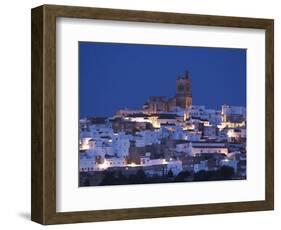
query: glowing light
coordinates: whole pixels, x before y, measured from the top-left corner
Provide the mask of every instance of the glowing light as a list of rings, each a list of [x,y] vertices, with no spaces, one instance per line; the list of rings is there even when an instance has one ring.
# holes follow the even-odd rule
[[[235,137],[235,136],[232,130],[229,130],[227,133],[227,135],[229,138],[234,137]]]
[[[104,170],[108,168],[109,166],[109,162],[105,160],[104,161],[104,162],[100,164],[98,164],[98,168],[101,170]]]
[[[80,150],[89,150],[89,145],[87,144],[84,144],[80,145]]]
[[[135,167],[140,166],[133,162],[131,164],[127,164],[127,166],[131,167]]]
[[[152,116],[150,117],[149,118],[149,122],[151,123],[154,128],[160,128],[160,125],[157,117],[153,116]]]

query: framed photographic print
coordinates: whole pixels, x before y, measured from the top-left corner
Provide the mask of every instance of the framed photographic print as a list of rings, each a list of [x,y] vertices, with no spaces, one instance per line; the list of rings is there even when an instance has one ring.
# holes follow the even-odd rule
[[[43,5],[32,10],[32,220],[42,224],[53,224],[147,218],[267,210],[274,210],[274,87],[273,72],[274,50],[273,19],[264,19],[122,10],[52,5]]]

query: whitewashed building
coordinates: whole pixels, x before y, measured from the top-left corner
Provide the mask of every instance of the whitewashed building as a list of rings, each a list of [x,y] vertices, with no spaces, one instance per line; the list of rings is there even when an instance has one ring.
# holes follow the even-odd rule
[[[118,156],[119,157],[124,157],[128,155],[129,151],[130,143],[129,136],[124,134],[125,133],[120,133],[118,134],[113,136],[113,143],[112,141],[114,155]]]
[[[82,172],[86,172],[95,171],[96,169],[96,164],[95,157],[86,155],[82,156],[80,155],[79,167],[79,171]]]

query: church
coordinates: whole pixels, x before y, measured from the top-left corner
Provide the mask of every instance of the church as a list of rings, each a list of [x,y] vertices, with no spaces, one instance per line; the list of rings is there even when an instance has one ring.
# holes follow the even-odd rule
[[[176,80],[176,94],[175,96],[171,98],[167,98],[163,96],[153,96],[149,97],[149,99],[143,106],[143,111],[150,114],[161,112],[169,112],[173,111],[176,107],[178,107],[185,110],[189,108],[192,104],[191,83],[190,77],[188,71],[185,71],[183,75],[178,76]]]

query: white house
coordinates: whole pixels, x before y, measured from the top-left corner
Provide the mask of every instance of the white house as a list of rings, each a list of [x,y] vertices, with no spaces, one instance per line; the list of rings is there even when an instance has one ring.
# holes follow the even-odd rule
[[[208,164],[207,166],[208,161],[206,159],[205,161],[201,161],[198,163],[194,164],[193,169],[194,169],[194,173],[196,173],[203,170],[206,171],[208,170]]]
[[[113,152],[119,157],[124,157],[128,155],[129,151],[130,143],[129,136],[124,134],[125,133],[119,133],[121,134],[114,135],[112,144],[113,146]]]
[[[189,154],[193,153],[192,152],[192,147],[190,143],[191,142],[182,142],[184,143],[180,143],[176,144],[176,152],[181,152]]]
[[[193,142],[192,145],[192,155],[194,155],[204,153],[218,153],[227,155],[228,153],[228,149],[225,144],[225,143],[206,142]]]
[[[182,166],[182,161],[178,160],[171,160],[173,161],[168,161],[167,166],[167,171],[171,170],[172,171],[174,176],[178,175],[183,169]]]
[[[237,172],[237,169],[238,161],[233,159],[232,160],[228,159],[225,159],[220,161],[220,166],[228,166],[233,168],[235,173]]]
[[[96,170],[96,166],[95,157],[91,157],[86,155],[87,156],[80,156],[79,166],[79,170],[80,172],[84,172],[95,171]]]

